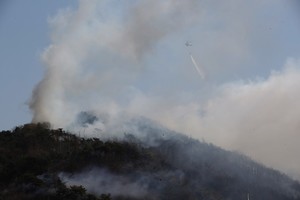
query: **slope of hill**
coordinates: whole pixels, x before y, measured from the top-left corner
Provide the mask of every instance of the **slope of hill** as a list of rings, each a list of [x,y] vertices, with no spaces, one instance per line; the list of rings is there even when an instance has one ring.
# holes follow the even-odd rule
[[[74,135],[67,133],[61,129],[51,130],[47,124],[28,124],[18,127],[11,131],[1,131],[0,136],[0,199],[10,200],[15,199],[97,199],[103,200],[108,199],[147,199],[151,200],[158,199],[204,199],[208,200],[235,199],[247,199],[249,194],[250,199],[261,200],[269,199],[276,200],[295,200],[300,199],[300,184],[281,173],[263,166],[242,155],[224,150],[208,143],[198,141],[176,133],[146,123],[138,128],[143,133],[143,137],[127,133],[122,140],[109,140],[103,141],[98,138],[80,138]]]

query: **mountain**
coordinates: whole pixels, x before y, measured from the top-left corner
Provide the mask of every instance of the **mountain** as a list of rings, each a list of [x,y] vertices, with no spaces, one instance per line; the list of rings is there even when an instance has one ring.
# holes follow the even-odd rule
[[[183,199],[190,200],[194,199],[217,200],[241,200],[245,199],[258,200],[300,200],[300,183],[277,171],[266,167],[241,154],[224,150],[212,144],[196,140],[164,128],[145,120],[135,120],[136,133],[125,133],[122,139],[81,138],[61,129],[52,130],[47,123],[33,124],[27,124],[17,127],[10,131],[0,131],[0,200],[42,199],[49,200],[55,199],[102,200],[117,199],[115,200],[170,200]]]

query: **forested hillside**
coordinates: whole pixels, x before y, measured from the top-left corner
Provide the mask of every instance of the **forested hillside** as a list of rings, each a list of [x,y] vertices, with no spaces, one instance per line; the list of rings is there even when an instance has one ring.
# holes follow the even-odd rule
[[[143,130],[148,138],[155,137],[155,142],[148,143],[129,133],[125,134],[122,140],[103,140],[99,138],[80,138],[61,129],[55,130],[50,129],[48,124],[27,124],[8,131],[1,131],[0,136],[0,200],[42,199],[53,200],[51,199],[105,200],[114,199],[118,200],[127,199],[169,199],[201,199],[205,200],[240,199],[263,200],[269,199],[276,200],[293,200],[300,199],[300,186],[298,182],[292,180],[279,172],[265,167],[239,154],[223,150],[211,144],[195,140],[182,135],[171,132],[167,133],[170,137],[164,137],[166,133],[160,134],[160,129],[144,126]]]

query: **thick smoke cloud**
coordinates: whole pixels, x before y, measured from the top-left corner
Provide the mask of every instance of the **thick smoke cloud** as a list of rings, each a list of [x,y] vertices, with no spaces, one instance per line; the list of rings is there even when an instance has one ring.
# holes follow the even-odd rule
[[[287,63],[282,71],[273,71],[269,78],[263,80],[251,81],[246,83],[242,82],[223,85],[218,96],[209,100],[204,106],[193,104],[175,108],[170,110],[167,116],[153,116],[158,119],[172,129],[190,133],[195,137],[202,138],[213,143],[229,149],[233,149],[248,154],[253,158],[271,167],[283,170],[291,174],[300,172],[300,160],[297,153],[300,151],[299,142],[300,137],[299,129],[300,110],[298,104],[300,84],[300,64],[299,60],[290,59]],[[185,111],[187,117],[181,117]],[[202,115],[198,114],[202,110]]]
[[[260,70],[267,74],[264,70],[257,67],[276,57],[280,51],[280,43],[275,34],[270,34],[270,27],[274,30],[281,30],[273,16],[264,15],[265,8],[286,7],[286,3],[266,0],[249,2],[234,0],[224,2],[216,1],[181,0],[151,1],[146,0],[140,1],[85,1],[81,0],[77,9],[62,10],[50,20],[52,44],[43,52],[42,59],[45,66],[45,76],[33,91],[30,107],[33,113],[33,122],[49,121],[54,127],[73,129],[78,128],[81,114],[88,111],[94,114],[95,122],[84,124],[85,134],[103,133],[116,134],[135,129],[128,122],[132,117],[141,116],[157,121],[168,128],[178,131],[212,142],[225,148],[241,151],[269,166],[291,173],[300,173],[300,159],[296,158],[299,151],[297,130],[300,112],[297,108],[297,101],[300,82],[299,61],[290,59],[282,70],[278,70],[278,62],[275,69],[268,78],[253,80],[256,70]],[[203,81],[197,76],[184,49],[184,44],[187,39],[193,42],[193,54],[205,69],[209,79]],[[253,81],[227,82],[235,77],[244,78],[247,70]],[[267,23],[266,27],[261,25]]]
[[[84,96],[85,100],[84,104],[88,101],[87,99],[91,96],[89,91],[101,91],[102,95],[100,102],[107,97],[113,96],[117,93],[133,80],[135,75],[139,71],[135,63],[160,40],[167,35],[183,26],[190,21],[191,14],[197,5],[196,1],[187,1],[184,3],[180,1],[154,1],[156,2],[143,1],[136,3],[125,13],[120,13],[119,19],[123,14],[126,20],[117,19],[104,11],[112,6],[116,6],[118,2],[108,3],[110,2],[100,3],[97,1],[81,1],[77,11],[66,10],[61,12],[50,21],[53,30],[52,35],[52,45],[47,48],[43,55],[43,61],[46,66],[45,76],[34,91],[30,107],[33,111],[33,121],[50,121],[56,126],[63,126],[70,123],[73,119],[71,116],[78,112],[79,96]],[[125,7],[122,11],[126,11]]]

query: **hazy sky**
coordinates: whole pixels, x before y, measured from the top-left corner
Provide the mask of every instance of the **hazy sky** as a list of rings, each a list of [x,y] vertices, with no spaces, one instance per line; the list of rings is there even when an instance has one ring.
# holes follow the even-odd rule
[[[49,121],[56,127],[71,125],[80,111],[95,110],[99,114],[104,112],[116,116],[124,112],[134,115],[144,116],[157,121],[169,128],[198,138],[202,138],[228,149],[238,150],[268,165],[296,174],[300,174],[299,143],[300,99],[300,39],[299,4],[292,0],[230,0],[226,1],[208,0],[168,0],[88,1],[81,0],[78,5],[76,1],[63,1],[16,0],[0,2],[0,66],[1,112],[0,129],[10,129],[17,125],[30,122],[33,116],[35,121]],[[192,45],[189,49],[206,75],[206,79],[201,79],[195,70],[185,45],[186,41],[191,41]],[[42,79],[31,100],[32,91]],[[29,101],[34,115],[28,108]]]

